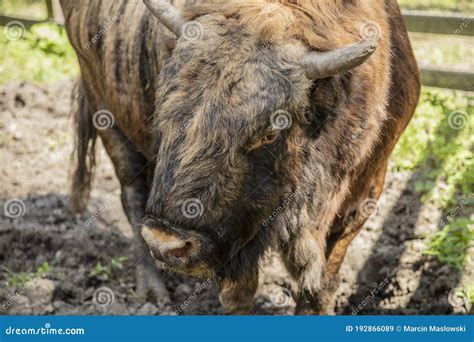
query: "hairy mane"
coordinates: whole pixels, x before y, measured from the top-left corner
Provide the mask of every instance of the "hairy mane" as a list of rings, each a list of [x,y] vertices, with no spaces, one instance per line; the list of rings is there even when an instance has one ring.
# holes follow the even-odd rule
[[[365,18],[370,17],[363,5],[355,5],[356,1],[342,0],[261,0],[252,1],[233,0],[225,2],[215,1],[187,9],[185,18],[192,20],[204,15],[213,14],[220,15],[237,20],[239,25],[249,31],[258,33],[266,40],[275,41],[295,38],[301,40],[311,48],[324,50],[333,48],[339,45],[353,42],[358,39],[360,34],[358,28]],[[336,43],[334,37],[337,37]]]

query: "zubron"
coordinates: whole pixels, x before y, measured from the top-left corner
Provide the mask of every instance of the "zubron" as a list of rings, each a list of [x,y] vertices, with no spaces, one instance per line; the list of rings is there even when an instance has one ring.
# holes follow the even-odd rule
[[[259,261],[270,247],[276,248],[294,282],[298,314],[324,314],[339,282],[338,273],[348,247],[368,217],[359,206],[367,200],[376,201],[381,195],[389,158],[398,139],[409,123],[419,98],[420,88],[419,72],[397,0],[251,0],[243,1],[209,0],[79,1],[61,0],[67,33],[79,59],[81,74],[75,118],[77,136],[71,210],[82,211],[90,194],[96,138],[100,138],[112,162],[121,185],[121,200],[137,240],[136,261],[137,296],[169,301],[169,295],[152,258],[162,261],[173,271],[203,278],[210,277],[219,286],[221,303],[229,313],[251,313],[258,284]],[[113,113],[114,125],[107,129],[96,129],[92,119],[99,109]],[[190,208],[199,215],[187,215],[185,203],[195,203]],[[98,40],[87,49],[83,44],[96,36]],[[118,20],[112,26],[109,17]]]

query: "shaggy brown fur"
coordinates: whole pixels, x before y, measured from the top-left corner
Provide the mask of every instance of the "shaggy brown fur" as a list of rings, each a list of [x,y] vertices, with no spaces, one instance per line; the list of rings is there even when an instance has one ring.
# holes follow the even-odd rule
[[[203,6],[188,7],[183,1],[176,1],[188,20],[195,20],[203,30],[199,39],[175,39],[140,3],[123,1],[84,1],[80,4],[63,0],[67,31],[79,57],[88,107],[78,119],[79,127],[90,124],[93,112],[105,107],[115,115],[115,128],[99,132],[114,163],[125,194],[124,206],[130,218],[144,216],[146,197],[146,225],[167,234],[199,238],[201,249],[176,269],[185,273],[217,276],[223,287],[223,302],[230,306],[249,302],[235,289],[254,288],[258,259],[271,243],[276,243],[295,282],[299,312],[322,312],[332,288],[347,247],[366,219],[359,209],[360,203],[369,198],[377,199],[381,191],[388,158],[396,141],[408,122],[416,105],[420,86],[417,68],[396,1],[314,0],[205,2]],[[380,29],[377,50],[365,63],[347,73],[320,80],[309,80],[299,62],[309,51],[327,51],[359,41],[368,22]],[[84,165],[87,148],[95,136],[80,128],[79,162],[74,192],[89,175]],[[292,125],[283,131],[270,130],[272,114],[280,110],[290,112]],[[190,218],[183,215],[182,206],[187,199],[199,199],[203,210],[199,216]],[[270,133],[276,136],[274,144],[260,143]],[[94,44],[88,44],[98,32],[104,32]],[[108,24],[117,16],[118,23]],[[244,291],[250,298],[254,291]]]

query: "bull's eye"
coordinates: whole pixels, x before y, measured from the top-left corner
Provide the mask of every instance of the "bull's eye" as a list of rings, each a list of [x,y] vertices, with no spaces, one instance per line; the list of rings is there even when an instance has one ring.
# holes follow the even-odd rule
[[[266,145],[273,144],[278,138],[280,132],[278,131],[274,131],[267,134],[261,138],[260,142],[262,145]]]
[[[248,150],[254,150],[265,145],[270,145],[276,142],[278,139],[281,131],[278,130],[269,132],[263,136],[256,140],[248,146]]]

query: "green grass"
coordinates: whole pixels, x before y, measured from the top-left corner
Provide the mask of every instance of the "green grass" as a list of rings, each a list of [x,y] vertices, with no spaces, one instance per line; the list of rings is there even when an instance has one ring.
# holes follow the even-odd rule
[[[43,277],[51,271],[51,267],[48,262],[45,262],[39,266],[36,271],[32,272],[22,272],[16,273],[12,271],[4,266],[1,267],[9,274],[8,281],[8,285],[15,288],[24,286],[30,281],[34,278]]]
[[[440,224],[440,231],[428,238],[428,246],[425,253],[437,257],[441,262],[446,263],[458,270],[462,270],[468,257],[468,249],[472,246],[474,239],[474,222],[470,216],[473,207],[474,177],[474,111],[472,94],[467,93],[425,88],[422,93],[421,99],[412,121],[402,136],[392,155],[392,171],[410,170],[423,177],[415,184],[415,190],[424,202],[429,202],[442,210],[445,222]],[[445,218],[450,216],[449,221]]]
[[[464,267],[466,259],[466,255],[474,240],[474,231],[472,228],[473,221],[466,218],[461,218],[455,220],[433,236],[429,242],[428,248],[423,253],[427,255],[434,255],[442,262],[448,264],[458,271],[462,271]]]
[[[466,290],[465,289],[467,296],[467,297],[469,300],[469,302],[474,304],[474,285],[469,286]]]
[[[0,26],[0,83],[5,83],[12,80],[19,80],[32,81],[38,83],[46,83],[56,81],[63,78],[72,78],[79,74],[77,59],[74,51],[69,43],[65,30],[54,24],[49,24],[46,23],[34,25],[30,30],[25,31],[23,37],[17,40],[12,39],[6,34],[4,29]]]
[[[414,117],[395,148],[392,158],[393,166],[393,171],[407,170],[414,171],[423,171],[425,184],[417,183],[417,189],[427,200],[431,200],[441,207],[456,204],[456,193],[467,195],[474,191],[474,159],[472,150],[474,145],[474,110],[472,94],[461,92],[424,88]],[[462,129],[456,129],[455,118],[462,119]]]
[[[100,261],[96,263],[95,267],[89,272],[89,276],[105,281],[109,280],[112,276],[113,272],[119,270],[124,270],[124,264],[129,258],[125,256],[119,256],[110,259],[109,263],[107,265],[103,265]]]

